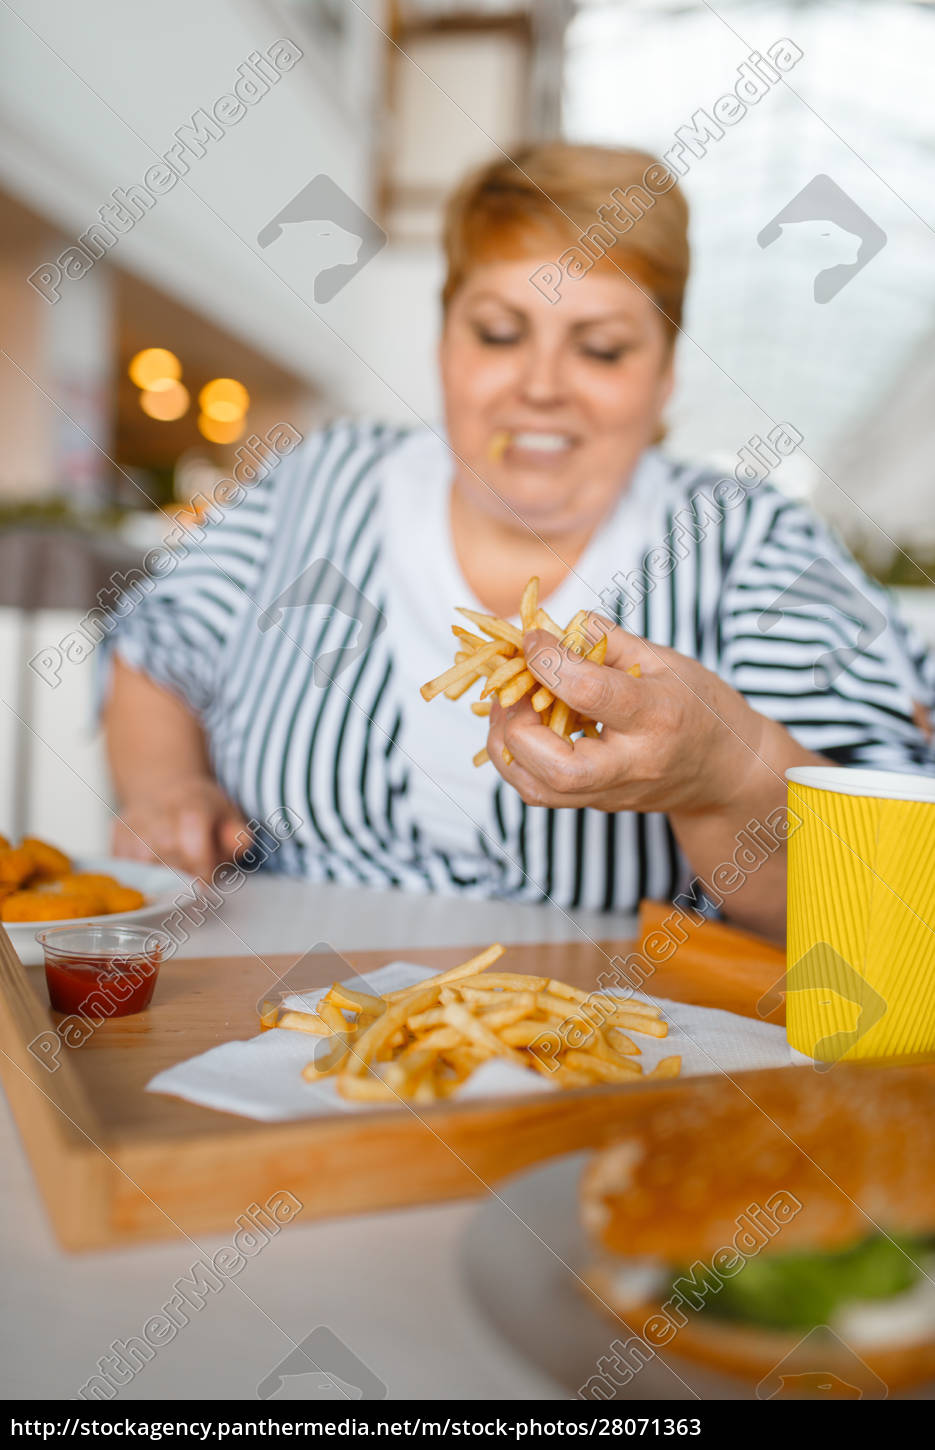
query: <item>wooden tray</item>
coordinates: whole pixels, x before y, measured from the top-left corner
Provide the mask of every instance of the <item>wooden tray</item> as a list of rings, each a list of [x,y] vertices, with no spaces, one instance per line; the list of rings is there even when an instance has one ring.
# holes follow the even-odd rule
[[[257,958],[174,960],[163,965],[153,1006],[145,1013],[103,1022],[79,1048],[63,1048],[53,1073],[27,1047],[53,1024],[41,971],[23,969],[4,930],[0,934],[0,1071],[55,1231],[64,1247],[78,1249],[170,1235],[235,1230],[237,1217],[284,1189],[302,1202],[301,1221],[482,1193],[490,1184],[545,1157],[609,1141],[650,1093],[674,1096],[691,1091],[694,1078],[439,1107],[374,1112],[267,1125],[142,1090],[156,1072],[220,1043],[257,1034],[256,1004],[270,978]],[[653,994],[755,1016],[757,1002],[783,972],[784,956],[776,948],[716,924],[704,924],[651,978]],[[631,951],[634,943],[579,943],[511,946],[508,968],[592,986],[614,952]],[[351,953],[346,959],[361,973],[400,957],[442,969],[468,957],[469,949]],[[307,986],[332,980],[334,959],[308,957]],[[671,908],[648,904],[641,916],[641,935],[654,927]],[[294,958],[271,957],[268,964],[284,972]],[[743,1075],[748,1092],[762,1072]]]

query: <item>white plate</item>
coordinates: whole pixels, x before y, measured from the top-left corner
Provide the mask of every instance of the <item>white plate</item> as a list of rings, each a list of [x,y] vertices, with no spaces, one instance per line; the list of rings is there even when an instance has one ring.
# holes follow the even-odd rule
[[[79,926],[99,923],[110,924],[157,923],[169,915],[179,897],[187,898],[195,878],[162,865],[117,858],[75,859],[72,870],[111,875],[123,885],[142,891],[147,899],[145,905],[132,911],[81,918],[69,918],[58,921],[3,923],[24,966],[43,963],[42,949],[35,939],[37,931],[58,925]]]
[[[591,1155],[584,1152],[559,1157],[500,1184],[472,1217],[463,1244],[462,1265],[470,1296],[486,1322],[496,1330],[514,1351],[575,1397],[598,1374],[600,1359],[614,1366],[614,1341],[627,1342],[633,1331],[603,1308],[581,1280],[591,1252],[578,1216],[578,1185],[582,1170]],[[693,1401],[755,1398],[753,1385],[745,1381],[704,1369],[673,1354],[656,1354],[625,1384],[615,1384],[604,1375],[602,1389],[617,1391],[608,1398],[633,1401]],[[890,1398],[935,1399],[935,1384],[891,1394]],[[691,1416],[688,1406],[678,1416]],[[597,1398],[593,1390],[582,1397]]]

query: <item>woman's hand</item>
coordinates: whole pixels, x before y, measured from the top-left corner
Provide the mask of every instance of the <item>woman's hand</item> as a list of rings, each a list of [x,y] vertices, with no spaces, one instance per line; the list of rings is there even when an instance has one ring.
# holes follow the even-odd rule
[[[566,653],[552,636],[537,630],[524,636],[524,651],[531,673],[586,718],[604,723],[600,738],[580,738],[572,745],[541,724],[528,698],[505,711],[494,701],[487,747],[492,763],[528,804],[552,807],[586,807],[606,811],[665,812],[683,853],[709,894],[736,923],[782,942],[785,923],[786,852],[780,847],[791,830],[785,811],[785,770],[793,765],[829,763],[798,744],[784,728],[753,710],[743,697],[701,664],[667,647],[653,645],[592,614],[585,631],[591,641],[608,634],[606,661],[601,666]],[[776,848],[755,868],[741,867],[737,856],[746,830],[758,821],[767,824]],[[641,667],[639,679],[626,673],[635,663]],[[511,764],[503,761],[504,746],[513,756]]]
[[[244,817],[214,780],[202,776],[177,780],[150,796],[130,800],[123,807],[114,827],[113,848],[117,855],[142,860],[156,860],[206,879],[220,862],[232,860],[250,844]]]
[[[742,799],[748,782],[763,768],[760,756],[771,722],[754,711],[738,693],[701,664],[671,649],[649,643],[592,614],[587,622],[587,638],[594,640],[606,632],[609,644],[603,666],[566,652],[550,634],[536,630],[524,636],[527,665],[538,680],[585,717],[604,724],[600,739],[580,738],[572,745],[542,725],[527,698],[505,711],[494,702],[487,750],[496,768],[528,804],[559,807],[588,807],[605,811],[659,811],[671,815],[729,808],[733,801]],[[503,746],[514,756],[511,765],[504,764]],[[635,678],[626,671],[638,663],[641,677]]]

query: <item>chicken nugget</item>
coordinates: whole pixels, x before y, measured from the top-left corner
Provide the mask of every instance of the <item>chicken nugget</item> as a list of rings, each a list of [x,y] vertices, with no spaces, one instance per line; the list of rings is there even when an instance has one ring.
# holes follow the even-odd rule
[[[6,850],[10,848],[10,840],[1,834],[0,835],[0,849]]]
[[[0,906],[0,916],[4,922],[31,922],[73,919],[98,914],[88,910],[89,898],[76,895],[67,895],[61,892],[29,891],[17,891],[7,896]]]
[[[135,910],[144,905],[146,899],[143,893],[133,888],[118,885],[104,892],[104,911],[110,914],[127,912]]]
[[[119,881],[114,877],[109,875],[89,872],[78,872],[64,875],[56,881],[56,889],[70,893],[74,891],[82,893],[89,892],[95,895],[105,895],[113,889],[123,889]]]
[[[39,838],[23,837],[19,848],[27,853],[33,863],[34,879],[39,880],[53,880],[70,871],[72,863],[69,857],[55,847]]]
[[[34,861],[31,855],[22,848],[14,848],[8,847],[0,850],[0,886],[10,886],[16,888],[31,877],[35,869]]]

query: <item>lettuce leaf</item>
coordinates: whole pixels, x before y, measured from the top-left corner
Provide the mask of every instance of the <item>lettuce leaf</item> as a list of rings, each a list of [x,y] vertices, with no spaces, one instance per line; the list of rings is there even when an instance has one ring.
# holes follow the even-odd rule
[[[749,1259],[735,1276],[723,1279],[710,1268],[701,1275],[695,1269],[695,1283],[702,1279],[708,1291],[701,1312],[721,1318],[779,1328],[808,1328],[829,1323],[837,1311],[851,1301],[889,1298],[911,1288],[923,1275],[915,1265],[931,1254],[935,1239],[909,1236],[888,1238],[877,1234],[843,1250],[832,1252],[810,1252],[766,1253]],[[678,1280],[691,1272],[687,1269],[678,1269],[673,1278],[673,1291],[677,1291]]]

